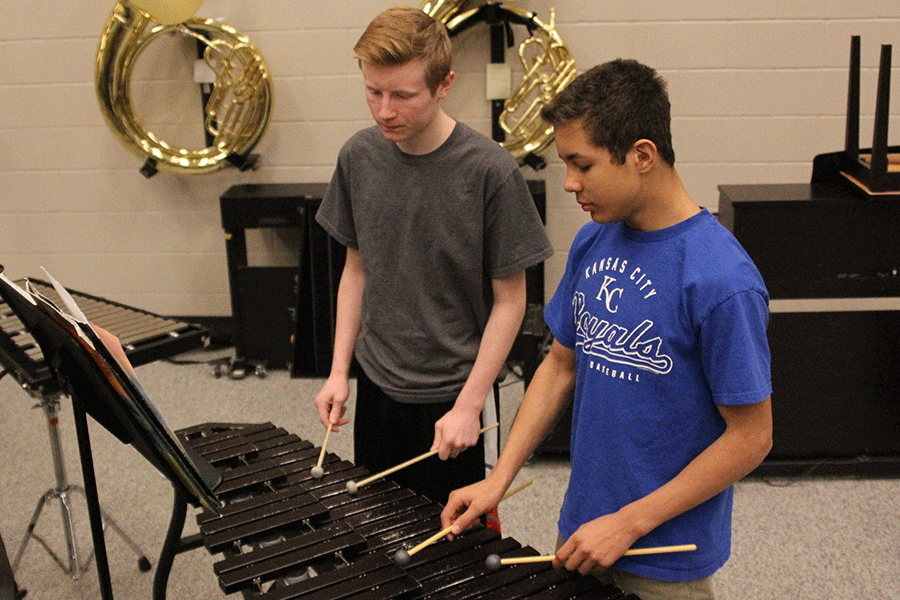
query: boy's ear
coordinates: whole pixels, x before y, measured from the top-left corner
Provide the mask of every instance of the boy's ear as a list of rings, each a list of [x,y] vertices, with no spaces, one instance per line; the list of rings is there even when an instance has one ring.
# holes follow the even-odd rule
[[[440,83],[435,91],[435,95],[442,99],[449,93],[450,87],[455,77],[455,71],[450,71],[446,76]]]
[[[632,148],[635,154],[636,165],[640,173],[647,172],[654,166],[658,158],[658,151],[655,143],[648,139],[641,139],[636,141]]]

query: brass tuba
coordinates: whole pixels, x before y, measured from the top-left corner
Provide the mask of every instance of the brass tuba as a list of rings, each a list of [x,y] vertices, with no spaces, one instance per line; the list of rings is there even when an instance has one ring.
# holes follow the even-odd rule
[[[212,172],[230,164],[243,169],[254,168],[256,157],[249,154],[266,129],[270,116],[272,99],[271,78],[262,56],[251,41],[232,27],[210,19],[192,17],[202,0],[119,0],[108,21],[100,42],[96,62],[96,88],[101,108],[108,124],[122,144],[138,156],[147,159],[140,171],[149,178],[158,169],[187,174]],[[130,91],[131,74],[138,57],[149,44],[163,35],[175,32],[192,37],[202,43],[204,60],[216,77],[204,107],[208,147],[198,150],[173,147],[149,131],[133,109]]]
[[[449,20],[469,1],[467,0],[424,0],[420,7],[422,11],[439,20],[446,25]]]
[[[502,144],[519,162],[539,168],[544,162],[536,158],[553,142],[553,127],[542,120],[539,111],[570,83],[577,75],[575,62],[568,48],[555,29],[555,13],[552,9],[549,23],[542,22],[536,14],[517,7],[491,2],[463,11],[469,0],[427,0],[421,5],[422,10],[442,21],[452,35],[470,27],[478,20],[498,16],[508,22],[525,25],[531,34],[517,49],[524,71],[523,78],[518,87],[504,103],[504,109],[499,118],[499,125],[508,136]]]

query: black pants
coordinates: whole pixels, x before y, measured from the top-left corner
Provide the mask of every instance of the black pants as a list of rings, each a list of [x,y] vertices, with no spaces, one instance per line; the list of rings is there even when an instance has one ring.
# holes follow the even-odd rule
[[[434,424],[453,407],[453,402],[430,404],[413,404],[397,402],[386,394],[358,369],[354,430],[354,463],[376,474],[430,451],[434,438]],[[442,461],[435,455],[393,473],[388,478],[440,504],[445,504],[451,491],[485,478],[485,457],[483,435],[476,444],[453,458]],[[495,387],[495,402],[498,397]]]

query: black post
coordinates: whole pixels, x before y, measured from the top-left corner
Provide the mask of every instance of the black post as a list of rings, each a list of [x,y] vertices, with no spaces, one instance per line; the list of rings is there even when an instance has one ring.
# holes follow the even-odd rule
[[[872,174],[870,188],[874,191],[885,191],[888,160],[887,154],[890,95],[891,63],[892,45],[882,45],[881,51],[874,122],[874,128],[872,154],[870,168]]]
[[[73,410],[85,491],[94,548],[94,552],[100,590],[102,600],[113,600],[113,594],[103,528],[103,517],[101,512],[93,463],[86,413],[84,408],[77,398],[73,393],[72,398]]]
[[[486,14],[490,32],[490,63],[501,64],[505,62],[506,38],[509,25],[500,15],[496,5],[489,5],[494,7],[492,13]],[[500,119],[505,107],[505,99],[491,99],[492,115],[492,139],[500,143],[505,141],[505,132],[500,125]]]
[[[175,489],[173,510],[163,547],[157,565],[157,569],[153,581],[152,600],[164,600],[166,596],[166,590],[170,573],[173,565],[175,556],[179,553],[181,545],[181,538],[186,518],[187,504],[182,495]]]
[[[859,130],[860,108],[860,36],[851,36],[851,43],[846,120],[845,133],[845,151],[847,161],[855,163],[859,158]]]

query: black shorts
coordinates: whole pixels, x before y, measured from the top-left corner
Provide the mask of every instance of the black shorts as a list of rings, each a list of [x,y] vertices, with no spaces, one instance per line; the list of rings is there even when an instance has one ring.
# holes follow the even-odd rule
[[[398,402],[386,394],[359,369],[358,373],[354,425],[354,463],[376,474],[430,451],[434,438],[434,424],[454,406],[453,401],[433,404],[414,404]],[[446,504],[450,491],[484,479],[486,465],[483,435],[476,444],[455,457],[442,461],[436,454],[391,474],[388,478],[440,504]],[[495,389],[495,402],[499,399]]]

